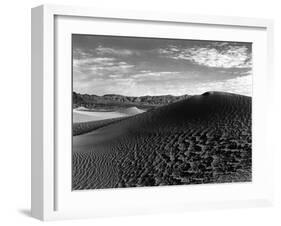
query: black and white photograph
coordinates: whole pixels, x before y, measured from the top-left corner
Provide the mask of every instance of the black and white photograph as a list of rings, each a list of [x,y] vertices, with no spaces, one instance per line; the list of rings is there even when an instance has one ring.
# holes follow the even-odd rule
[[[72,190],[158,186],[233,183],[252,182],[252,43],[247,42],[153,38],[72,34]]]

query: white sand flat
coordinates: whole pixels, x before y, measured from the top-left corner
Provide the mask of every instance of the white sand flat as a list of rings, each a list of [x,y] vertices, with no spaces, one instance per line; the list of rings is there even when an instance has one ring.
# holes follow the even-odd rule
[[[73,123],[82,122],[95,121],[109,119],[114,118],[125,117],[134,115],[139,114],[145,112],[144,110],[139,109],[135,107],[131,107],[123,110],[122,111],[106,112],[101,112],[87,111],[87,108],[82,107],[78,107],[80,108],[73,109]]]
[[[83,111],[79,111],[74,109],[73,112],[73,122],[75,123],[80,122],[95,121],[107,119],[113,118],[124,117],[128,116],[128,115],[124,113],[114,112],[95,112]]]

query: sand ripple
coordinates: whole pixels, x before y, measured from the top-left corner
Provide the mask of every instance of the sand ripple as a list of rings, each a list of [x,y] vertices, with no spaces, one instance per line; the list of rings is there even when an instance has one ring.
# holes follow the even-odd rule
[[[252,147],[251,124],[251,98],[249,97],[225,93],[211,92],[192,97],[186,100],[175,103],[98,128],[89,133],[73,137],[73,189],[85,189],[146,186],[192,184],[234,182],[240,182],[251,181],[252,175]]]

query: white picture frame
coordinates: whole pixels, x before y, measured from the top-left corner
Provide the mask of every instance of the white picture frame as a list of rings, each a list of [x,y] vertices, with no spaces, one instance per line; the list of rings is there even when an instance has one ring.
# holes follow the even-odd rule
[[[50,220],[136,214],[171,211],[181,211],[198,209],[219,208],[249,207],[271,205],[273,201],[273,183],[272,179],[273,167],[272,150],[266,140],[266,118],[270,116],[270,103],[266,97],[270,95],[273,82],[273,24],[272,20],[249,18],[176,14],[167,12],[159,13],[150,12],[120,11],[112,9],[106,10],[78,7],[50,5],[44,5],[32,9],[32,161],[31,212],[33,217],[43,220]],[[69,34],[78,32],[96,34],[96,32],[107,35],[122,35],[127,27],[138,23],[143,29],[136,30],[132,29],[125,35],[146,36],[152,36],[147,30],[152,30],[149,26],[169,27],[177,33],[177,26],[186,26],[199,27],[198,32],[204,35],[204,30],[211,28],[205,32],[215,39],[245,40],[250,41],[255,38],[256,58],[257,64],[254,68],[253,105],[253,148],[254,169],[254,177],[253,182],[244,184],[170,186],[166,187],[114,189],[85,191],[72,191],[69,181],[71,176],[69,170],[70,162],[64,164],[63,160],[69,161],[70,144],[62,143],[60,133],[71,133],[66,129],[62,130],[63,125],[63,115],[71,112],[69,96],[61,90],[69,90],[69,75],[71,75],[70,58]],[[111,26],[120,25],[121,30],[107,29],[94,32],[93,28],[101,27],[104,20]],[[166,31],[159,29],[158,37],[175,37]],[[64,111],[60,105],[65,100],[66,105]],[[232,33],[234,28],[238,33]],[[87,205],[80,206],[87,201]],[[211,30],[217,28],[216,32]],[[181,38],[185,38],[184,33]]]

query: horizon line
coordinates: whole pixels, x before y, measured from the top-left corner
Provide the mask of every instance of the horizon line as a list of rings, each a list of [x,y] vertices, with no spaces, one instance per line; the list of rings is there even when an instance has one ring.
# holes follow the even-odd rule
[[[97,96],[99,97],[110,96],[116,95],[115,96],[132,97],[144,97],[151,96],[149,97],[171,96],[175,97],[186,96],[186,95],[189,96],[203,95],[209,93],[223,93],[239,95],[244,96],[252,97],[252,95],[246,95],[238,93],[229,92],[223,91],[206,91],[202,93],[198,94],[190,94],[174,95],[170,94],[158,95],[147,95],[135,96],[119,94],[114,93],[110,93],[102,95],[92,94],[85,93],[81,93],[74,91],[71,92],[82,95]]]

